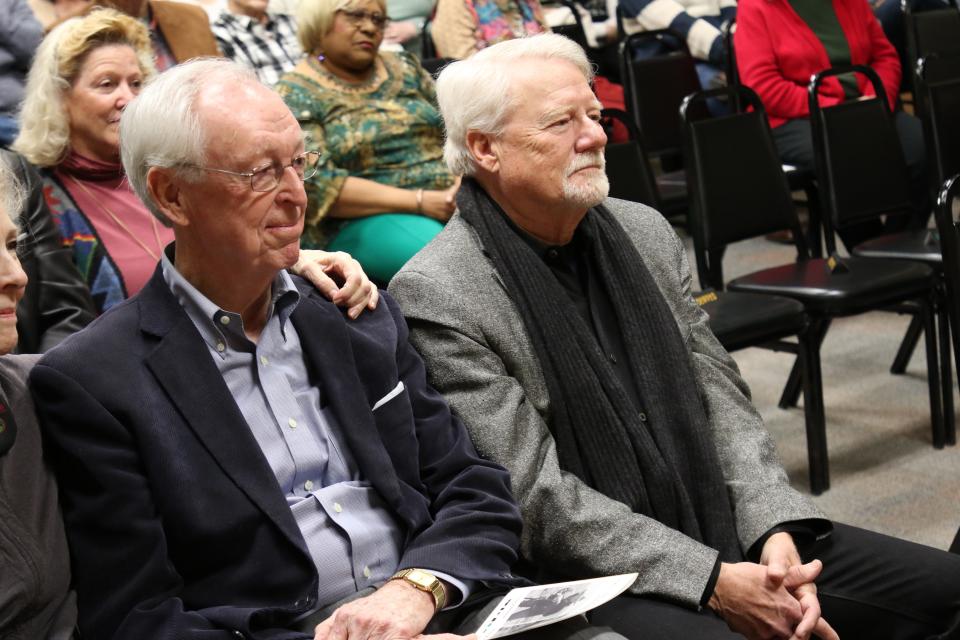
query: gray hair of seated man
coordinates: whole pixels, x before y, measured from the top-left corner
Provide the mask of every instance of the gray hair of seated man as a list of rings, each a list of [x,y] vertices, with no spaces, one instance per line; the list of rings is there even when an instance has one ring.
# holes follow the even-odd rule
[[[148,208],[163,224],[170,226],[170,222],[154,201],[147,186],[147,174],[151,167],[174,168],[186,179],[199,180],[200,172],[196,167],[204,166],[206,139],[205,132],[195,105],[202,89],[213,84],[224,85],[249,83],[262,84],[250,68],[222,58],[197,58],[163,72],[124,108],[120,124],[120,147],[123,166],[131,186]]]
[[[453,175],[473,175],[476,167],[466,143],[468,131],[477,131],[495,136],[501,135],[512,101],[512,70],[520,59],[531,59],[547,61],[561,60],[571,63],[582,72],[587,82],[593,81],[593,68],[582,48],[570,39],[557,34],[545,33],[501,42],[480,51],[469,58],[449,64],[441,73],[436,84],[437,96],[446,131],[444,158]]]
[[[26,191],[24,186],[17,177],[12,169],[4,159],[0,157],[0,207],[10,218],[14,225],[18,225],[20,216],[26,201]]]

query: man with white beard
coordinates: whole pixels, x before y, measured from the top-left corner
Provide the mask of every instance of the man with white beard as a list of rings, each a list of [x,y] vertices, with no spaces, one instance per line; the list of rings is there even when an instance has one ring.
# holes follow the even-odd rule
[[[543,581],[632,572],[640,575],[628,594],[591,613],[591,620],[635,640],[808,639],[835,640],[838,636],[886,638],[954,638],[960,631],[960,557],[829,521],[809,500],[791,488],[736,365],[710,332],[707,317],[691,297],[691,277],[683,246],[665,219],[649,207],[609,198],[602,153],[607,139],[599,123],[601,106],[590,89],[591,68],[581,48],[559,35],[544,35],[498,43],[444,69],[437,82],[438,100],[447,130],[445,158],[453,174],[464,174],[455,214],[441,232],[395,276],[389,287],[407,317],[412,341],[425,359],[429,378],[466,425],[480,454],[507,467],[524,520],[520,551]]]

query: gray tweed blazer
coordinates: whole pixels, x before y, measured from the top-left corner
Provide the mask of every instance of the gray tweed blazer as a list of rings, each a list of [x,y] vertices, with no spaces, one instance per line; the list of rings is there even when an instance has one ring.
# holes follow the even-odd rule
[[[388,288],[400,304],[411,327],[411,339],[426,361],[431,384],[445,395],[453,410],[462,418],[481,454],[505,466],[511,473],[514,492],[523,514],[522,552],[525,558],[563,576],[578,578],[636,571],[640,577],[631,589],[633,593],[654,595],[696,607],[701,599],[718,555],[716,551],[599,493],[559,467],[555,443],[547,428],[551,407],[542,371],[519,315],[472,228],[456,214],[443,231],[396,275]],[[789,486],[771,439],[750,400],[749,391],[736,365],[709,330],[707,316],[691,298],[691,275],[682,244],[668,223],[653,208],[608,198],[605,204],[626,230],[670,306],[689,351],[735,513],[738,537],[744,551],[777,523],[824,516],[809,500]]]

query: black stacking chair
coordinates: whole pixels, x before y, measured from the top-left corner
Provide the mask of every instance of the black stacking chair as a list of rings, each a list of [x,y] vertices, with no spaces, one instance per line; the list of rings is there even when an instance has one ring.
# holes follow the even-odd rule
[[[954,347],[953,352],[955,364],[960,373],[960,352],[957,348],[960,343],[960,219],[960,175],[954,175],[945,181],[939,193],[935,210],[936,225],[939,236],[943,262],[941,271],[945,293],[943,304],[946,308],[949,321],[949,332],[942,328],[942,341],[952,335]],[[955,444],[955,434],[947,433],[948,444]]]
[[[647,153],[653,157],[667,160],[679,158],[682,153],[682,135],[678,109],[684,97],[700,89],[699,81],[695,68],[695,62],[682,38],[668,30],[657,30],[631,34],[620,43],[621,75],[623,81],[626,106],[643,138]],[[665,39],[673,46],[676,42],[677,48],[657,56],[635,60],[633,51],[639,45],[654,41],[660,43]]]
[[[604,109],[601,114],[603,123],[617,121],[628,130],[629,140],[621,143],[607,143],[605,150],[607,175],[610,182],[610,196],[617,198],[646,204],[656,209],[673,223],[684,225],[687,208],[686,180],[674,180],[671,175],[656,176],[643,145],[640,134],[632,120],[626,112],[616,109]]]
[[[923,121],[932,191],[936,197],[945,180],[960,171],[960,119],[956,118],[960,110],[960,56],[942,56],[936,53],[932,53],[917,62],[914,96],[915,112]],[[919,320],[915,318],[908,330],[891,370],[895,373],[903,373],[922,332]],[[944,338],[950,338],[941,328],[941,354],[949,353],[949,346]],[[948,361],[950,356],[941,355]]]
[[[950,0],[950,6],[942,9],[914,12],[911,0],[901,0],[907,44],[907,53],[911,68],[905,69],[904,73],[915,73],[917,61],[935,52],[944,55],[960,55],[960,10],[958,10],[956,0]]]
[[[923,122],[928,154],[928,162],[936,192],[948,178],[960,172],[960,54],[950,55],[932,53],[917,62],[915,85],[915,96],[916,112]]]
[[[421,32],[421,53],[420,58],[424,61],[437,58],[435,44],[432,37],[432,25],[433,15],[431,14],[424,22]]]
[[[803,303],[810,322],[806,336],[806,354],[801,348],[797,375],[809,382],[803,387],[806,394],[822,387],[818,353],[832,318],[855,315],[913,299],[928,314],[928,358],[932,352],[933,389],[938,391],[933,321],[929,312],[932,269],[917,262],[856,258],[842,260],[812,258],[800,228],[787,181],[781,167],[762,105],[756,94],[747,87],[728,87],[689,95],[681,108],[687,147],[687,160],[691,193],[691,219],[701,285],[721,289],[724,285],[722,266],[716,257],[727,244],[786,229],[792,230],[797,252],[797,261],[748,274],[726,283],[726,290],[789,297]],[[811,492],[818,493],[829,487],[826,433],[824,426],[822,399],[805,397],[805,404],[818,403],[806,417]],[[696,103],[723,95],[751,110],[720,117],[703,119],[694,116]],[[930,407],[934,433],[942,433],[939,395]]]
[[[837,256],[834,232],[872,221],[878,224],[881,216],[901,213],[909,214],[913,208],[910,198],[908,172],[882,83],[875,72],[867,66],[842,66],[823,71],[812,78],[809,87],[809,104],[813,132],[814,154],[824,214],[825,239],[828,255]],[[924,227],[881,236],[846,247],[854,255],[867,258],[919,261],[929,266],[936,273],[941,271],[942,258],[937,236]],[[940,353],[928,354],[928,364],[936,361],[940,365],[928,370],[928,377],[941,385],[936,395],[944,405],[943,413],[945,420],[942,431],[934,431],[934,445],[938,447],[955,440],[952,379],[948,339],[939,341]],[[872,84],[876,95],[870,98],[847,101],[830,107],[821,107],[817,98],[822,83],[829,78],[847,73],[863,73]],[[904,371],[911,349],[904,346],[926,326],[925,309],[911,303],[900,308],[902,312],[917,314],[906,337],[891,369],[895,374]],[[947,336],[948,317],[935,279],[931,292],[942,335]],[[931,386],[931,403],[935,391]]]
[[[574,24],[564,24],[551,27],[551,31],[564,36],[574,41],[583,48],[586,53],[590,50],[585,33],[585,27],[583,23],[582,17],[576,4],[573,0],[560,0],[560,4],[568,8],[572,14],[574,20]]]

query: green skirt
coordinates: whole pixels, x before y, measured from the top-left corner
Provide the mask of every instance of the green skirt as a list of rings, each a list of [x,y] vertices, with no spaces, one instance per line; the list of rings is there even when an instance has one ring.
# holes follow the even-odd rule
[[[433,219],[421,215],[394,213],[388,213],[355,219],[344,223],[329,243],[327,249],[331,251],[345,251],[358,260],[369,277],[381,286],[385,286],[399,269],[443,228],[443,224]]]

